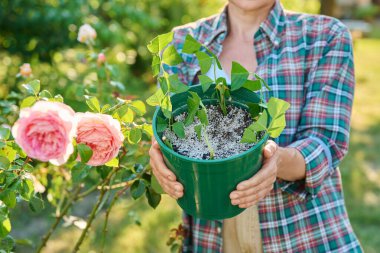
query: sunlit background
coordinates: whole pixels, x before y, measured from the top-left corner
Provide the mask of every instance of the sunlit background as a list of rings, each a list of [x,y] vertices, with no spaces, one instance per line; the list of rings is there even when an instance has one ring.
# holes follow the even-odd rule
[[[66,102],[78,110],[83,110],[78,102],[83,100],[83,85],[76,84],[77,76],[85,75],[83,62],[78,62],[78,52],[83,52],[83,46],[77,43],[76,38],[79,26],[84,23],[90,23],[98,32],[97,43],[102,47],[108,47],[107,57],[110,62],[119,63],[121,67],[116,70],[125,88],[124,95],[135,96],[146,98],[154,89],[154,81],[151,74],[150,65],[151,58],[145,46],[155,35],[169,31],[172,27],[214,14],[221,10],[226,1],[186,0],[118,0],[114,1],[88,0],[65,1],[55,0],[24,1],[20,0],[0,0],[0,98],[7,96],[11,91],[17,88],[16,76],[22,63],[30,61],[35,76],[41,79],[42,87],[65,95]],[[354,228],[366,252],[380,252],[380,86],[380,0],[283,0],[283,5],[289,10],[324,14],[334,16],[344,21],[351,29],[354,40],[354,52],[357,84],[352,119],[351,138],[349,154],[340,166],[343,177],[345,197],[350,218]],[[108,252],[129,252],[133,253],[146,252],[169,252],[166,242],[169,235],[169,230],[179,224],[181,219],[181,211],[174,201],[165,195],[159,207],[155,210],[148,206],[145,199],[134,202],[122,201],[115,207],[110,220],[109,238],[106,247]],[[11,234],[25,245],[20,252],[32,252],[28,244],[42,235],[52,221],[49,206],[40,214],[31,213],[28,208],[18,208],[12,214],[13,226]],[[68,252],[80,232],[79,227],[71,226],[57,230],[44,252]],[[100,242],[102,218],[100,215],[80,252],[97,252],[97,246]],[[84,202],[75,207],[74,213],[79,217],[88,212],[91,203]],[[87,76],[88,83],[95,77]]]

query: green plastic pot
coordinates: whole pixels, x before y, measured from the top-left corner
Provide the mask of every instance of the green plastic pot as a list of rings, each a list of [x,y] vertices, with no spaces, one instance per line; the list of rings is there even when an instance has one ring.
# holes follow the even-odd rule
[[[164,117],[160,108],[157,108],[153,118],[153,132],[163,154],[164,160],[168,168],[176,175],[177,179],[184,187],[184,195],[177,200],[180,207],[187,213],[195,217],[204,219],[213,220],[224,219],[234,217],[246,209],[231,204],[230,193],[235,190],[238,183],[251,177],[261,168],[262,162],[262,151],[265,144],[269,137],[267,133],[264,136],[258,143],[248,150],[242,153],[227,158],[215,160],[203,160],[191,158],[177,153],[165,145],[161,139],[163,134],[157,132],[157,117]],[[240,107],[246,107],[245,102],[252,102],[257,103],[261,100],[257,95],[243,88],[231,93],[233,104]],[[173,116],[178,115],[187,109],[187,99],[190,95],[188,91],[183,93],[176,94],[171,97],[173,108]],[[208,92],[203,93],[200,84],[190,87],[190,91],[197,92],[204,102],[216,101],[211,98],[213,87],[210,88]]]

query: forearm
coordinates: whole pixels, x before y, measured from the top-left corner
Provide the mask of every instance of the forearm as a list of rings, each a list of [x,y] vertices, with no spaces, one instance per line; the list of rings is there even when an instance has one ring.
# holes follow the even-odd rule
[[[289,181],[293,181],[305,179],[306,175],[306,164],[303,156],[297,149],[289,147],[285,148],[279,147],[278,151],[279,155],[279,161],[278,166],[277,177],[283,180]]]

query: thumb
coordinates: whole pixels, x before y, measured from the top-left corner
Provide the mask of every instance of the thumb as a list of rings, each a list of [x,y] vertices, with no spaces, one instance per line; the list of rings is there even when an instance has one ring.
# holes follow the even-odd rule
[[[270,140],[269,140],[265,146],[263,152],[263,154],[265,158],[269,158],[272,157],[277,150],[277,145],[274,141]]]

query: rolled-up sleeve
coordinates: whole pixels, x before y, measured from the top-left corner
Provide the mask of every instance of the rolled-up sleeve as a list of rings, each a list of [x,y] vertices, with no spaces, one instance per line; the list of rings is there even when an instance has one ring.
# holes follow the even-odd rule
[[[307,82],[305,85],[305,100],[295,138],[293,143],[288,146],[296,149],[301,153],[305,160],[306,166],[306,178],[301,182],[289,182],[283,185],[282,189],[297,195],[303,199],[309,196],[316,196],[321,188],[326,177],[330,175],[342,160],[348,151],[351,111],[352,107],[355,81],[354,73],[351,36],[348,30],[342,26],[342,29],[333,36],[325,47],[323,56],[316,63],[309,73]]]

